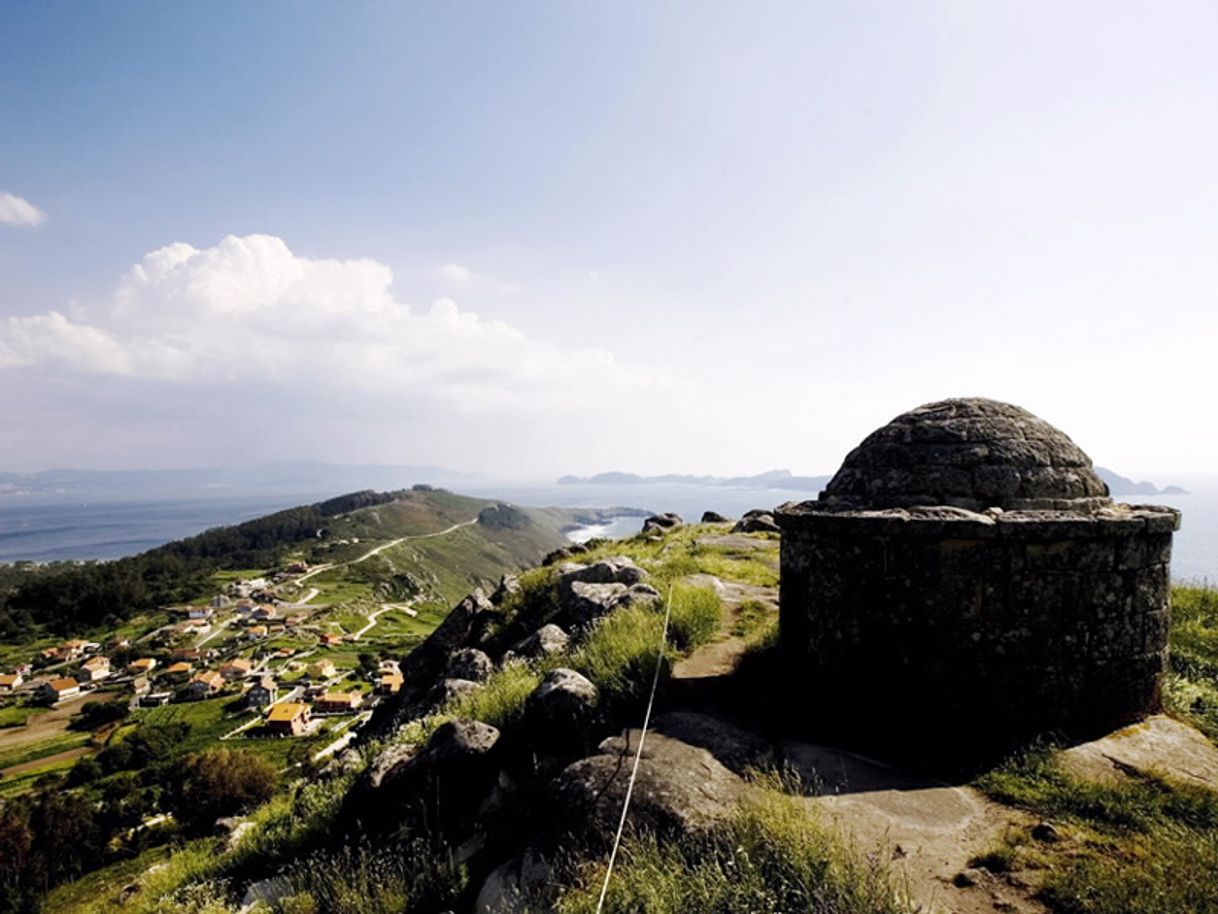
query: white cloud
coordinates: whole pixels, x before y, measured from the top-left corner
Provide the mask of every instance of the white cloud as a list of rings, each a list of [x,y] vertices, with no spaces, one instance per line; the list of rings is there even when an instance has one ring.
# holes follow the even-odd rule
[[[619,365],[610,353],[594,349],[568,351],[529,337],[505,323],[464,310],[446,297],[417,312],[393,297],[391,269],[375,260],[314,259],[295,255],[281,239],[270,235],[231,236],[204,250],[180,242],[152,251],[125,273],[111,302],[71,319],[58,312],[0,319],[0,369],[53,370],[58,376],[101,375],[205,385],[233,385],[252,396],[273,388],[297,397],[346,392],[354,396],[425,401],[461,411],[580,409],[592,392],[627,392],[645,388],[655,380]]]
[[[473,271],[468,268],[456,263],[446,263],[439,268],[439,272],[442,277],[446,279],[461,283],[468,282],[474,275]]]
[[[45,221],[46,215],[42,210],[21,197],[4,191],[0,191],[0,224],[34,227]]]

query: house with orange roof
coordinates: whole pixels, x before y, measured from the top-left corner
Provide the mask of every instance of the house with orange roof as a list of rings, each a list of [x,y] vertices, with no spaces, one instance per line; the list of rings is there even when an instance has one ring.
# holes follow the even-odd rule
[[[254,668],[254,664],[251,660],[243,658],[237,658],[222,665],[219,669],[220,674],[226,681],[237,681],[248,677],[252,672]]]
[[[311,719],[310,709],[306,704],[290,702],[281,702],[270,707],[267,716],[266,725],[268,729],[286,736],[299,736],[306,732]]]
[[[225,684],[225,680],[218,672],[208,670],[196,674],[186,686],[186,690],[192,697],[201,698],[210,697],[220,692]]]
[[[313,711],[318,714],[326,714],[349,713],[356,710],[362,705],[363,699],[362,695],[357,692],[345,693],[333,692],[322,695],[313,705]]]
[[[161,672],[161,678],[175,680],[181,680],[186,678],[193,672],[194,668],[192,664],[185,661],[179,661],[171,665]]]
[[[0,674],[0,692],[11,692],[15,690],[24,683],[24,677],[19,673],[11,674]]]
[[[157,662],[154,658],[144,657],[131,662],[127,667],[127,672],[133,675],[140,675],[149,673],[157,666]]]
[[[397,694],[401,689],[404,681],[401,672],[384,672],[380,676],[376,689],[376,693],[383,695],[390,695]]]

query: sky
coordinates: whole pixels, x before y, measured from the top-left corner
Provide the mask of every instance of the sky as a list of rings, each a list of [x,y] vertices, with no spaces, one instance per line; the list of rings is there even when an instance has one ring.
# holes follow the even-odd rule
[[[515,479],[612,470],[736,474],[785,467],[802,474],[830,473],[867,432],[915,405],[951,396],[988,396],[1021,404],[1066,431],[1101,465],[1162,482],[1212,473],[1218,452],[1218,66],[1218,6],[1204,3],[720,3],[714,2],[80,3],[0,5],[0,470],[191,467],[290,459],[433,465]]]

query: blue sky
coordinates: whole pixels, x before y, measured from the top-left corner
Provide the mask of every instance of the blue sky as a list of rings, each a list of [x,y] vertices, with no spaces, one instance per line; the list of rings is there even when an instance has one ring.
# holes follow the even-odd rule
[[[982,394],[1020,402],[1069,431],[1098,461],[1134,474],[1197,474],[1212,470],[1218,390],[1212,379],[1218,197],[1218,12],[1210,5],[1046,4],[577,3],[50,4],[0,6],[0,192],[35,209],[41,220],[0,197],[0,366],[1,468],[194,465],[288,457],[377,462],[428,462],[510,476],[621,469],[736,473],[783,466],[828,473],[865,432],[900,411],[940,396]]]

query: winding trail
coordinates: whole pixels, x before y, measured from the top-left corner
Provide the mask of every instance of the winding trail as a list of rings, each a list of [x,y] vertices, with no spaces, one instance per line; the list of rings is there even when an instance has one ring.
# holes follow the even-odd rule
[[[387,549],[406,541],[432,538],[446,535],[464,527],[476,524],[479,518],[475,517],[467,521],[459,522],[441,531],[425,534],[404,536],[382,544],[371,549],[366,553],[346,564],[352,565],[361,563]],[[295,579],[293,583],[299,584],[318,574],[336,567],[335,562],[321,564]],[[302,602],[307,602],[308,598]]]

